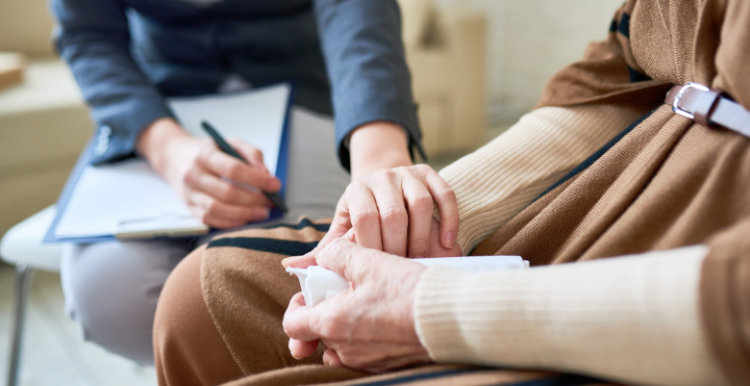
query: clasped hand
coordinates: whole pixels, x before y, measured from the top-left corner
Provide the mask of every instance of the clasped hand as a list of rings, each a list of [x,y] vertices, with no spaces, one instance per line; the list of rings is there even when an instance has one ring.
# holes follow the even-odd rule
[[[380,372],[413,364],[430,361],[427,352],[418,339],[414,324],[413,308],[417,284],[425,267],[402,257],[354,244],[353,228],[342,237],[333,240],[309,254],[284,260],[284,267],[306,268],[312,265],[317,265],[333,270],[350,282],[350,289],[332,297],[314,307],[306,306],[302,293],[297,293],[291,300],[284,318],[284,330],[290,338],[289,349],[294,357],[303,358],[313,354],[321,340],[325,345],[324,364],[349,367],[374,372]],[[440,245],[437,221],[433,219],[428,249],[432,257],[460,256],[461,252],[457,244],[447,250]]]
[[[283,322],[284,330],[290,337],[289,348],[293,356],[302,358],[313,354],[321,340],[326,347],[323,358],[325,364],[378,372],[429,361],[429,355],[420,342],[415,329],[413,310],[417,284],[425,267],[402,257],[435,257],[460,256],[461,250],[456,241],[458,218],[455,194],[450,187],[436,172],[426,165],[411,166],[411,161],[397,155],[391,158],[381,153],[381,160],[394,160],[389,168],[353,169],[353,181],[339,202],[330,230],[315,250],[304,256],[289,258],[283,262],[286,267],[305,268],[315,264],[334,270],[350,282],[350,289],[312,307],[306,306],[301,293],[296,294],[291,300]],[[440,223],[432,216],[435,202],[441,211]],[[400,129],[392,131],[394,142],[404,138]]]
[[[429,362],[429,355],[421,344],[414,327],[413,306],[417,284],[425,267],[409,260],[372,249],[364,248],[344,239],[335,239],[314,256],[293,257],[284,261],[285,266],[303,268],[313,265],[319,265],[335,271],[351,282],[350,289],[331,298],[313,307],[306,307],[302,293],[296,294],[291,300],[283,322],[284,331],[290,337],[289,348],[294,357],[302,358],[313,355],[321,339],[326,348],[323,358],[325,365],[342,366],[374,372],[380,372],[413,364]]]

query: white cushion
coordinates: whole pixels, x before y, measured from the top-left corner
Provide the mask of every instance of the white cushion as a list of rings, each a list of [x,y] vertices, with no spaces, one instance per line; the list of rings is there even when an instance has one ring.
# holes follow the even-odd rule
[[[13,227],[5,234],[0,242],[0,256],[5,261],[14,264],[23,264],[32,268],[53,271],[59,271],[62,252],[62,244],[42,244],[43,238],[56,214],[55,206],[50,206]]]

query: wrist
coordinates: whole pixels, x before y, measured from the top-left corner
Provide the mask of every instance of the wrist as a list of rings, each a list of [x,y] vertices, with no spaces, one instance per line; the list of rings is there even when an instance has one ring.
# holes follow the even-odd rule
[[[406,131],[398,125],[388,122],[373,122],[362,126],[354,130],[350,135],[350,141],[349,145],[351,161],[351,173],[353,179],[381,170],[403,166],[408,166],[413,164],[408,150],[409,142]]]
[[[173,118],[160,118],[147,127],[141,134],[137,143],[137,152],[142,155],[157,172],[164,175],[170,158],[168,155],[170,148],[185,139],[192,138],[178,124]]]

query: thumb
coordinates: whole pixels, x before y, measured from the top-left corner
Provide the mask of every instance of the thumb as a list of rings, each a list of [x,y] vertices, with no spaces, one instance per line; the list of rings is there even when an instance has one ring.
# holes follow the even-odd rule
[[[314,257],[321,252],[325,246],[333,240],[345,236],[349,232],[343,227],[334,227],[336,218],[329,227],[329,230],[314,249],[304,255],[289,257],[283,260],[282,261],[282,265],[286,268],[292,267],[295,268],[306,268],[313,265],[317,265]]]
[[[356,242],[357,244],[356,235],[353,228],[351,229],[350,229],[341,237],[347,240],[356,244]]]
[[[317,265],[316,260],[314,255],[310,253],[302,256],[297,256],[289,257],[285,259],[281,262],[284,268],[307,268],[311,266]]]
[[[315,255],[332,241],[344,237],[352,228],[351,223],[348,218],[340,213],[337,207],[337,212],[332,221],[326,234],[313,251],[309,252],[308,255],[313,254]]]

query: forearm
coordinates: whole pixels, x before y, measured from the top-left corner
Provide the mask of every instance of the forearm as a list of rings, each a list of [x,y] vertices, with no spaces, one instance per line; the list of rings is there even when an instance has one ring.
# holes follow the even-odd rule
[[[536,110],[528,114],[509,130],[485,146],[455,162],[442,170],[440,174],[453,189],[457,196],[460,222],[458,241],[464,254],[468,254],[477,244],[520,212],[546,189],[587,158],[637,119],[640,114],[628,108],[601,105],[564,108],[549,107]]]
[[[442,268],[430,268],[419,283],[415,305],[415,324],[421,340],[433,359],[439,362],[456,362],[539,368],[588,374],[631,383],[673,385],[720,385],[725,383],[707,348],[699,320],[698,289],[702,263],[708,250],[704,245],[624,258],[537,268],[526,271],[513,271],[475,275]]]
[[[398,167],[411,165],[412,163],[408,150],[408,140],[407,135],[403,129],[397,125],[387,122],[374,122],[356,129],[352,132],[349,143],[349,147],[351,155],[351,174],[354,179],[376,171]]]
[[[322,46],[332,90],[332,99],[335,113],[336,137],[339,147],[339,156],[343,166],[349,170],[351,149],[344,145],[344,140],[354,129],[372,122],[390,122],[402,128],[406,133],[410,145],[420,146],[421,137],[411,87],[411,79],[402,44],[399,6],[395,0],[316,0],[314,4]]]

